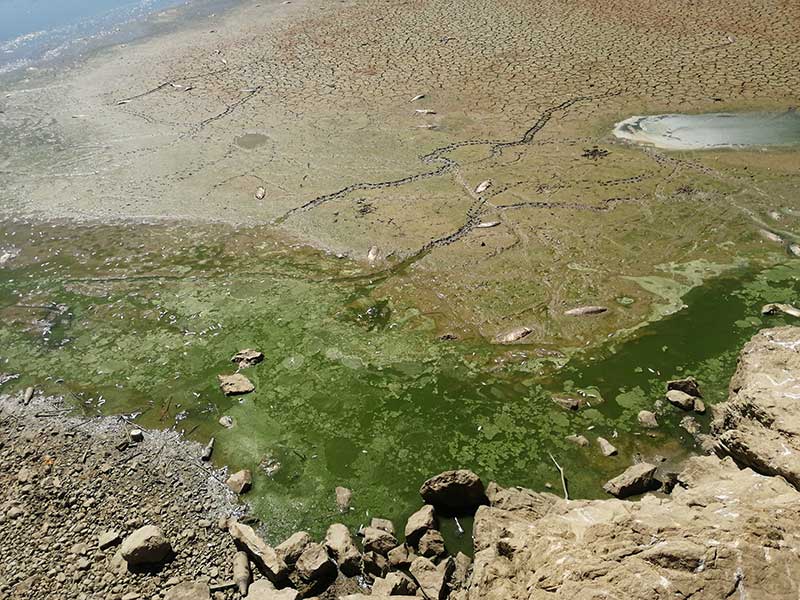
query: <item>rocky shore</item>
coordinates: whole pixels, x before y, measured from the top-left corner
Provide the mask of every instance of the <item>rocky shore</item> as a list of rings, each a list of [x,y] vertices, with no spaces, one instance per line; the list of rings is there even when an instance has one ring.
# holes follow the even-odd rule
[[[448,471],[425,481],[420,489],[421,507],[401,528],[379,517],[357,532],[333,522],[322,541],[300,531],[273,548],[258,533],[258,525],[226,485],[224,475],[202,460],[203,448],[169,431],[138,431],[122,417],[73,417],[59,400],[27,394],[0,398],[0,596],[11,598],[107,598],[117,600],[221,600],[228,597],[261,600],[416,597],[440,600],[594,598],[664,599],[797,598],[800,593],[800,502],[797,435],[800,428],[800,328],[786,327],[761,331],[744,347],[727,402],[713,407],[714,419],[705,446],[710,454],[689,459],[673,482],[638,500],[569,500],[553,494],[483,482],[468,470]],[[451,556],[438,529],[437,515],[474,514],[474,561],[463,554]],[[639,462],[605,486],[610,495],[625,496],[653,489],[655,467]],[[701,402],[696,389],[682,385],[695,410]]]

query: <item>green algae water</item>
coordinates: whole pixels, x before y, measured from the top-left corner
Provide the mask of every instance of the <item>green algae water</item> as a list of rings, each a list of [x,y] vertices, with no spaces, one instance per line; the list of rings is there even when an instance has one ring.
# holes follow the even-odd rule
[[[0,269],[0,374],[20,375],[0,387],[4,393],[30,386],[67,396],[86,414],[123,413],[145,427],[174,427],[200,442],[216,437],[215,462],[253,471],[255,488],[246,497],[276,543],[299,528],[320,536],[334,520],[356,527],[375,515],[393,519],[398,526],[421,504],[416,490],[427,477],[447,468],[471,468],[487,480],[562,493],[551,454],[567,472],[571,497],[602,497],[601,484],[627,467],[636,456],[662,457],[668,467],[694,451],[695,441],[678,425],[684,414],[659,403],[667,378],[693,373],[700,381],[709,404],[723,399],[740,345],[759,328],[785,323],[784,318],[759,316],[763,302],[791,302],[800,288],[798,263],[787,258],[768,268],[733,271],[685,295],[685,309],[639,330],[633,339],[577,356],[561,369],[536,361],[524,346],[503,348],[476,341],[441,341],[430,318],[391,297],[375,297],[370,277],[358,265],[308,250],[259,230],[159,226],[75,227],[7,223],[0,232],[0,256],[7,256]],[[242,371],[257,386],[254,393],[230,398],[219,392],[217,375],[235,372],[230,356],[244,348],[257,348],[265,354],[265,362]],[[443,523],[450,550],[470,550],[469,520],[462,521],[467,533],[459,536],[455,522]],[[552,402],[552,394],[582,394],[589,405],[574,413]],[[353,511],[340,516],[333,500],[337,484],[353,489]],[[655,408],[662,427],[650,433],[637,426],[637,411]],[[601,434],[620,449],[617,458],[603,458],[593,440]],[[583,449],[567,443],[566,435],[584,433],[593,443]],[[229,430],[217,422],[224,414],[234,419]]]

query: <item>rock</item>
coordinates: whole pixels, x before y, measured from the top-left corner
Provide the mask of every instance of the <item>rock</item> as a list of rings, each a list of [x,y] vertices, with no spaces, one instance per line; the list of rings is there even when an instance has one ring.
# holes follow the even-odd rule
[[[33,470],[27,467],[24,467],[18,471],[16,477],[18,483],[25,484],[31,483],[35,477]]]
[[[694,401],[693,409],[695,413],[700,414],[705,414],[706,410],[706,408],[704,402],[698,398],[695,398]]]
[[[657,428],[658,424],[656,416],[652,411],[643,410],[638,413],[638,421],[643,427],[648,428]]]
[[[666,399],[672,404],[684,410],[692,410],[694,406],[694,397],[682,391],[675,389],[667,391],[666,395]]]
[[[206,446],[205,446],[201,455],[201,460],[205,462],[210,461],[213,453],[215,442],[215,438],[211,437],[209,441]]]
[[[393,524],[390,520],[381,518],[372,518],[370,525],[371,527],[384,530],[393,535],[395,535],[395,528]]]
[[[777,315],[782,313],[794,317],[800,317],[800,310],[792,305],[779,303],[771,303],[763,306],[761,310],[761,315]]]
[[[117,530],[110,530],[100,534],[98,537],[98,546],[100,550],[105,550],[111,547],[115,546],[120,543],[121,537],[121,533]]]
[[[346,487],[337,486],[335,489],[335,494],[336,504],[340,512],[345,513],[350,510],[350,505],[352,497],[352,491]]]
[[[571,443],[575,444],[579,446],[584,447],[589,445],[589,440],[585,436],[581,435],[568,435],[565,439]]]
[[[680,422],[680,426],[685,430],[692,435],[698,434],[702,430],[699,424],[693,416],[684,416]]]
[[[285,588],[278,590],[268,579],[261,579],[254,582],[250,586],[245,600],[300,600],[301,596],[299,592],[292,588]]]
[[[273,548],[268,545],[256,534],[252,528],[231,518],[228,523],[228,530],[238,549],[245,551],[261,573],[272,582],[278,584],[284,580],[288,572],[288,568],[285,562],[281,559]]]
[[[381,252],[378,247],[373,245],[370,248],[368,252],[367,257],[368,262],[373,263],[377,261],[381,258]]]
[[[426,557],[417,557],[411,565],[409,570],[425,597],[432,600],[443,600],[446,595],[446,583],[453,571],[454,565],[451,559],[442,562],[438,567]]]
[[[600,447],[601,451],[603,455],[609,457],[617,454],[617,449],[607,440],[602,437],[598,437],[597,442]]]
[[[137,429],[132,429],[129,433],[129,437],[131,442],[138,443],[144,441],[144,435],[141,429],[135,428]]]
[[[254,194],[255,199],[260,200],[264,199],[266,195],[266,190],[263,186],[259,186],[256,190]]]
[[[438,558],[446,553],[444,540],[440,532],[434,529],[430,529],[424,533],[417,543],[417,548],[420,555],[429,558]]]
[[[407,569],[416,557],[416,554],[406,544],[402,544],[389,551],[388,556],[389,565],[393,569]]]
[[[164,596],[164,600],[211,600],[211,593],[209,587],[205,582],[185,582],[177,585],[168,590]]]
[[[230,375],[218,375],[219,384],[222,391],[226,396],[246,394],[252,392],[255,388],[248,378],[238,372]]]
[[[607,482],[603,487],[606,492],[618,498],[622,498],[643,493],[652,489],[658,485],[654,477],[656,470],[656,466],[646,463],[638,463],[629,467],[621,474]]]
[[[495,342],[503,344],[516,342],[528,336],[533,331],[529,327],[522,326],[513,329],[501,334],[498,334],[495,338]]]
[[[462,469],[444,472],[429,479],[420,487],[420,494],[426,503],[449,510],[459,512],[474,512],[479,506],[488,502],[483,483],[477,475],[471,471]]]
[[[406,595],[413,596],[416,591],[418,586],[413,580],[403,573],[388,573],[385,578],[376,578],[372,586],[371,597],[378,596],[391,596]]]
[[[667,382],[667,391],[676,390],[683,392],[693,397],[702,398],[702,395],[698,383],[694,377],[690,376],[682,379],[671,380]]]
[[[414,545],[419,540],[426,531],[436,528],[436,515],[434,506],[427,504],[410,516],[406,524],[404,533],[407,543]]]
[[[379,554],[386,555],[392,549],[397,546],[397,540],[393,535],[386,531],[372,527],[367,527],[363,529],[364,540],[363,538],[363,545],[365,552],[375,552]]]
[[[310,535],[306,531],[301,531],[293,534],[283,542],[275,547],[275,551],[282,560],[289,565],[295,564],[307,546],[313,541]]]
[[[323,545],[312,542],[306,546],[296,563],[295,567],[296,571],[301,578],[307,582],[316,581],[322,581],[330,578],[333,574],[335,577],[336,565],[331,561],[326,549]]]
[[[454,569],[451,577],[450,584],[451,589],[458,590],[466,587],[472,563],[472,559],[459,551],[454,560]]]
[[[231,358],[231,362],[237,364],[239,368],[245,368],[253,366],[263,361],[264,360],[264,356],[262,352],[252,349],[245,349],[238,352]]]
[[[769,230],[763,229],[759,229],[759,233],[768,241],[779,243],[783,243],[783,239],[778,235]]]
[[[28,404],[29,404],[33,397],[36,390],[32,387],[27,387],[24,392],[23,397],[23,404],[27,405]]]
[[[480,194],[487,190],[491,185],[491,180],[485,180],[478,184],[478,185],[475,189],[475,193]]]
[[[242,597],[246,596],[247,594],[251,579],[251,574],[249,560],[246,552],[242,551],[238,551],[234,557],[232,570],[233,574],[233,581]]]
[[[363,565],[365,573],[374,577],[384,577],[388,570],[388,560],[382,555],[376,552],[366,552],[363,556]]]
[[[122,557],[129,566],[144,565],[155,565],[162,564],[172,552],[172,547],[158,527],[151,525],[146,525],[131,533],[123,542],[120,550]]]
[[[581,400],[576,398],[571,397],[553,396],[552,401],[566,409],[576,411],[580,409],[582,405]]]
[[[228,429],[233,427],[234,425],[234,421],[232,417],[226,415],[219,418],[219,424]]]
[[[228,487],[237,494],[243,494],[250,490],[252,486],[252,477],[251,472],[247,469],[243,469],[230,475],[226,482]]]
[[[564,313],[565,316],[578,316],[593,315],[600,314],[606,312],[609,308],[602,306],[584,306],[566,310]]]
[[[800,257],[800,247],[797,243],[793,243],[788,246],[789,251],[792,255],[796,257]]]
[[[356,546],[348,529],[344,524],[336,523],[330,526],[327,531],[324,543],[331,556],[336,562],[342,573],[347,576],[354,576],[360,571],[361,561],[361,554]]]

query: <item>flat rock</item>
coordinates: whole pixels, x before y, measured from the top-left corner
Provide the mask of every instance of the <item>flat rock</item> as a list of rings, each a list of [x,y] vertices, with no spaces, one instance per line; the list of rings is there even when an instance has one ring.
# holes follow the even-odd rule
[[[281,559],[289,565],[296,563],[303,551],[312,541],[311,536],[306,531],[301,531],[293,534],[282,543],[275,547],[275,551]]]
[[[434,506],[427,504],[411,515],[408,520],[405,527],[404,534],[406,539],[409,544],[415,544],[426,531],[436,528],[436,515]]]
[[[162,564],[170,554],[172,550],[171,546],[160,529],[153,525],[146,525],[136,530],[125,538],[120,549],[122,557],[129,565],[145,565]]]
[[[771,303],[763,306],[761,310],[761,314],[766,316],[771,315],[785,314],[794,317],[800,317],[800,309],[790,304],[776,303]]]
[[[393,572],[387,574],[385,578],[376,578],[372,587],[371,597],[378,596],[383,596],[414,595],[418,587],[416,583],[409,577],[402,573]]]
[[[245,551],[261,573],[273,583],[279,583],[284,580],[288,572],[288,567],[273,548],[265,543],[255,532],[252,528],[231,518],[228,522],[228,530],[238,549]]]
[[[339,523],[335,523],[328,527],[324,543],[330,555],[336,562],[342,573],[347,576],[354,576],[359,572],[361,563],[361,555],[351,535],[349,529],[343,524]]]
[[[671,404],[684,410],[692,410],[694,406],[694,397],[682,391],[675,389],[667,391],[666,398]]]
[[[495,342],[503,344],[512,343],[520,340],[528,336],[533,331],[529,327],[521,326],[500,334],[495,337]]]
[[[603,487],[606,492],[618,498],[622,498],[643,493],[652,489],[657,483],[654,477],[656,470],[656,466],[646,463],[638,463],[629,467],[621,474],[607,482]]]
[[[462,469],[446,471],[427,480],[420,488],[420,494],[426,503],[452,511],[461,512],[474,512],[478,506],[488,503],[483,483],[477,475],[469,470]]]
[[[261,579],[251,584],[249,588],[248,593],[244,600],[300,600],[301,596],[299,592],[292,588],[285,588],[278,590],[269,580]]]
[[[121,538],[121,533],[117,530],[110,530],[100,534],[98,537],[98,546],[102,551],[116,545],[120,542]]]
[[[609,441],[602,437],[598,437],[597,442],[600,448],[603,455],[609,457],[617,454],[617,449]]]
[[[388,571],[389,567],[388,559],[381,554],[373,551],[364,552],[363,559],[363,569],[365,573],[373,577],[384,577]]]
[[[228,487],[237,494],[243,494],[250,490],[252,486],[252,475],[250,470],[244,469],[230,475],[226,482]]]
[[[245,349],[238,352],[231,358],[231,362],[235,363],[241,368],[245,368],[253,366],[263,361],[264,360],[264,356],[262,352],[252,349]]]
[[[183,582],[169,589],[164,596],[164,600],[211,600],[211,595],[209,585],[203,582]]]
[[[406,544],[401,544],[389,551],[387,556],[391,569],[407,569],[416,557],[416,555],[412,549]]]
[[[228,375],[218,375],[218,377],[220,388],[224,394],[228,396],[246,394],[254,391],[255,387],[250,381],[249,379],[240,373],[236,373]]]
[[[558,396],[552,396],[552,401],[559,405],[568,410],[576,411],[580,409],[583,403],[580,399],[572,397]]]

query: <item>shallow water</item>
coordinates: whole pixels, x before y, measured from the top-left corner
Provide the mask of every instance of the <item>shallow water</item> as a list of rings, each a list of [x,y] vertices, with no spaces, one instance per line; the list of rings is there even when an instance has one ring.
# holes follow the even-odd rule
[[[687,309],[642,330],[636,340],[584,356],[560,371],[538,361],[530,347],[501,348],[478,341],[440,342],[433,322],[410,306],[376,295],[368,274],[354,264],[288,245],[265,231],[222,228],[130,227],[65,228],[14,224],[0,229],[0,247],[22,249],[0,269],[0,372],[22,374],[1,389],[8,392],[31,385],[70,397],[86,414],[125,412],[147,427],[175,427],[202,442],[216,436],[216,462],[253,470],[256,484],[248,499],[267,524],[273,542],[302,527],[319,536],[334,519],[355,527],[377,514],[399,523],[419,505],[418,486],[430,475],[448,468],[470,467],[485,479],[559,492],[560,481],[549,454],[565,468],[573,497],[602,497],[601,484],[639,456],[662,455],[671,465],[692,451],[695,443],[677,426],[683,414],[664,406],[659,415],[662,427],[650,437],[635,424],[637,411],[654,406],[668,377],[691,373],[700,379],[709,403],[723,399],[739,345],[762,325],[784,323],[780,317],[764,321],[757,310],[765,301],[790,301],[800,290],[800,271],[793,260],[762,272],[740,271],[688,294]],[[243,372],[257,385],[254,393],[234,399],[221,395],[215,376],[234,371],[229,357],[246,346],[263,350],[266,361]],[[550,400],[551,393],[586,394],[591,407],[570,413]],[[342,517],[335,512],[333,490],[337,484],[354,489],[353,512]],[[599,434],[611,439],[621,452],[615,459],[602,458],[593,441]],[[469,535],[457,536],[453,521],[444,523],[451,549],[469,550]],[[587,449],[574,448],[563,439],[570,433],[585,433],[593,442]],[[222,414],[233,416],[236,425],[227,431],[216,422]],[[264,469],[281,465],[271,476]]]
[[[670,114],[632,117],[615,125],[614,135],[618,138],[645,145],[672,150],[696,150],[718,148],[785,146],[794,146],[800,144],[800,114],[795,109],[780,113],[714,113],[691,115]]]

